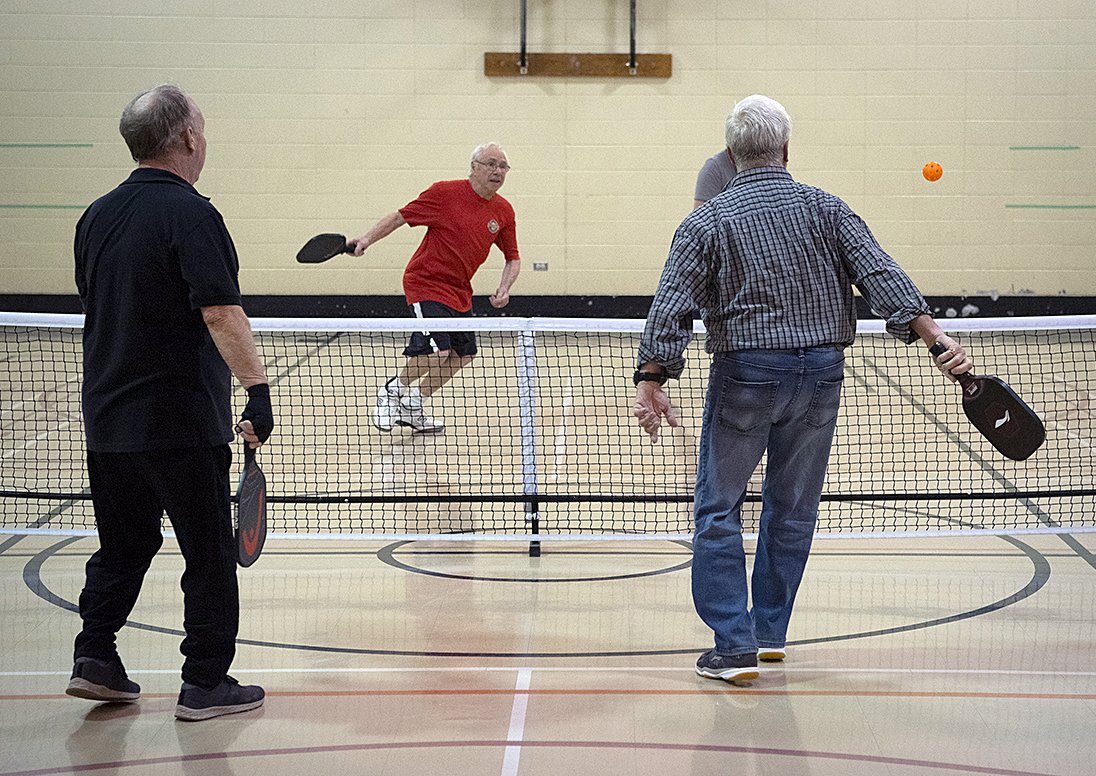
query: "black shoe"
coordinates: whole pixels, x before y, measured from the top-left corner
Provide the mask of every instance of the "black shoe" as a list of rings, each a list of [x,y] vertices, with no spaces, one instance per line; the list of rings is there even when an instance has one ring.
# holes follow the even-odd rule
[[[209,690],[183,682],[175,712],[176,719],[188,721],[199,721],[223,715],[247,711],[260,707],[264,703],[265,693],[261,687],[252,685],[240,685],[238,681],[228,675],[218,686]]]
[[[66,691],[68,695],[94,701],[107,702],[132,702],[138,700],[140,693],[140,686],[129,679],[120,661],[103,661],[88,657],[76,658],[72,675]]]
[[[708,678],[721,679],[731,682],[743,681],[757,678],[759,674],[757,667],[757,656],[755,652],[730,656],[720,655],[713,650],[709,650],[699,657],[696,664],[696,671],[698,675]]]

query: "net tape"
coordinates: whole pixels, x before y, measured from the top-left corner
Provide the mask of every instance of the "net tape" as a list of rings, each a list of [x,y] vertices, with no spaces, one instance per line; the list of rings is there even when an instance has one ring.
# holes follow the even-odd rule
[[[401,369],[407,332],[424,327],[413,319],[255,319],[252,324],[271,382],[278,428],[259,456],[268,478],[270,532],[298,536],[476,536],[581,535],[684,537],[692,530],[691,501],[708,360],[699,323],[683,377],[667,387],[684,423],[653,446],[631,418],[632,372],[642,321],[575,319],[475,318],[429,321],[431,330],[475,330],[480,355],[426,404],[427,412],[446,424],[443,434],[420,434],[399,426],[387,433],[373,426],[374,406],[382,384]],[[1044,418],[1047,443],[1027,462],[1005,460],[970,426],[962,412],[959,390],[941,378],[921,345],[905,346],[883,332],[882,321],[861,321],[856,343],[847,350],[843,402],[817,528],[820,534],[857,535],[1072,530],[1096,527],[1092,366],[1096,317],[1075,316],[1044,319],[960,319],[940,322],[966,344],[980,372],[1003,378]],[[0,500],[4,531],[86,533],[95,528],[86,477],[80,404],[81,316],[34,316],[0,313]],[[745,533],[756,533],[765,463],[761,461],[742,509]],[[246,396],[238,389],[234,411],[238,415]]]

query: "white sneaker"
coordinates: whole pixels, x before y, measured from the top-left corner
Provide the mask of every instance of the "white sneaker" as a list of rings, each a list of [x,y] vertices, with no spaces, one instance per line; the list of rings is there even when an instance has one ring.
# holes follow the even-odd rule
[[[393,377],[378,390],[373,419],[374,425],[379,429],[386,432],[390,432],[400,412],[400,396]]]
[[[758,659],[763,662],[780,662],[784,660],[786,656],[786,651],[784,648],[766,647],[759,647],[757,654]]]
[[[396,420],[397,424],[411,427],[415,432],[424,433],[434,433],[441,432],[444,428],[443,424],[426,415],[424,411],[423,397],[416,390],[399,399],[398,414]]]

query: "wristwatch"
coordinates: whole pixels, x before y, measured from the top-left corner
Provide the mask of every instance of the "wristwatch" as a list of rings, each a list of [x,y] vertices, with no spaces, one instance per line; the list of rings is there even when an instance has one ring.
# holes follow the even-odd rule
[[[669,376],[664,372],[649,372],[636,370],[633,376],[633,383],[637,386],[642,382],[654,382],[661,386],[667,382]]]

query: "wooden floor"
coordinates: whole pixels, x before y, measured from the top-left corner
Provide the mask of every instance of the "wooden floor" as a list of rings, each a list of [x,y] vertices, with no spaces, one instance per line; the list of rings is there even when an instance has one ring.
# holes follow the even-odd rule
[[[267,688],[267,703],[259,710],[201,723],[177,723],[172,714],[179,683],[180,559],[169,542],[152,567],[137,611],[118,639],[130,676],[142,685],[142,699],[134,705],[98,705],[64,696],[79,619],[73,611],[94,537],[0,537],[0,774],[112,773],[155,774],[590,774],[1092,774],[1096,749],[1096,534],[817,541],[792,624],[788,657],[746,688],[698,678],[691,666],[711,639],[690,606],[689,547],[669,542],[551,542],[532,559],[518,543],[270,541],[259,564],[240,573],[245,608],[233,675]]]

